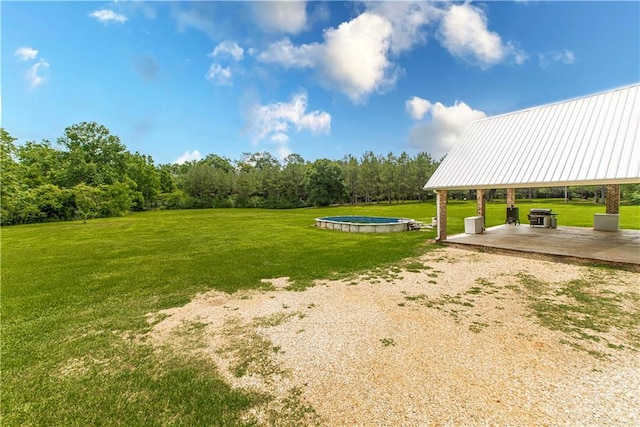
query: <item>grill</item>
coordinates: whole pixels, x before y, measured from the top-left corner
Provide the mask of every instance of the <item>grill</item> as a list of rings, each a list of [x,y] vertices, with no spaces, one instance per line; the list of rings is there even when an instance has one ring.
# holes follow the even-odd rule
[[[552,209],[530,209],[528,216],[529,221],[531,227],[536,226],[540,226],[548,228],[557,228],[557,213],[552,213]]]

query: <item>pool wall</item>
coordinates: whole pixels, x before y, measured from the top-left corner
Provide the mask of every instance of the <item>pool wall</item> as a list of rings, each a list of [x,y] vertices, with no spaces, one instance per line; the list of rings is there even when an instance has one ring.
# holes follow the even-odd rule
[[[383,233],[405,231],[410,230],[410,225],[414,220],[406,218],[393,218],[373,217],[351,216],[353,217],[343,216],[341,217],[330,217],[316,218],[315,225],[318,228],[337,230],[347,232],[374,233]]]

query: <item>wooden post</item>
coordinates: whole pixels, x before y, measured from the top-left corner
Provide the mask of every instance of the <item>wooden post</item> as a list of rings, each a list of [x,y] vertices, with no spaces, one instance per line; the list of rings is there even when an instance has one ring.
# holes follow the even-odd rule
[[[447,234],[446,228],[447,228],[447,190],[437,190],[437,230],[436,241],[442,241],[446,240]]]
[[[620,187],[617,183],[612,185],[606,185],[606,214],[619,214],[620,196]]]
[[[485,190],[483,189],[477,189],[476,191],[477,209],[477,216],[479,216],[483,218],[483,231],[485,228],[486,207],[485,202]]]

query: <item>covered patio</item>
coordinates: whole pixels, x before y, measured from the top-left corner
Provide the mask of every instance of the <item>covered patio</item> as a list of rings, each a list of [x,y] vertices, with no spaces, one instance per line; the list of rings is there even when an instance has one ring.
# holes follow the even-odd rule
[[[437,241],[493,247],[521,251],[559,255],[613,262],[640,264],[640,231],[620,230],[620,184],[640,183],[640,83],[584,97],[478,120],[471,123],[423,188],[437,194]],[[527,212],[518,212],[516,189],[570,186],[595,186],[607,188],[603,212],[594,214],[593,228],[557,227],[550,210],[541,214],[549,217],[538,224],[544,228],[528,227]],[[477,202],[476,216],[465,218],[465,235],[447,237],[447,211],[448,191],[475,190]],[[505,222],[512,222],[513,214],[520,217],[524,224],[485,228],[486,207],[486,192],[492,189],[506,189]],[[467,230],[467,219],[473,222],[472,231]]]
[[[481,234],[459,234],[448,237],[444,242],[447,243],[533,253],[619,263],[640,265],[640,230],[620,230],[616,232],[601,231],[582,227],[558,227],[557,229],[532,227],[525,225],[501,225],[488,228]]]

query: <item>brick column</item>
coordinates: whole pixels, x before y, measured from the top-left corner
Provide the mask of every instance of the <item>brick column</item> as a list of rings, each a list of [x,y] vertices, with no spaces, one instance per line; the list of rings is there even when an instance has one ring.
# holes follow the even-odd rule
[[[476,190],[477,210],[477,216],[482,216],[484,219],[486,210],[485,207],[485,190],[483,189],[478,189]]]
[[[476,191],[477,207],[477,216],[481,216],[483,219],[483,231],[485,228],[486,209],[485,200],[485,190],[483,189],[477,189]]]
[[[506,199],[507,207],[514,207],[515,205],[516,196],[515,193],[515,189],[513,188],[507,188],[506,193]]]
[[[437,196],[437,230],[436,241],[441,241],[446,240],[447,234],[446,230],[447,226],[447,190],[436,190]]]
[[[606,214],[619,214],[620,194],[620,186],[616,184],[611,185],[606,185]]]

